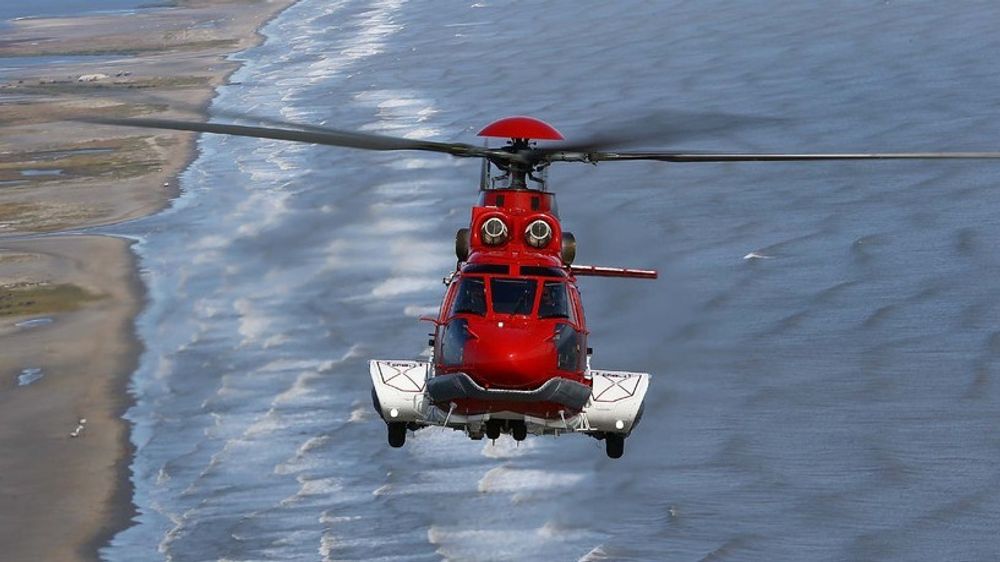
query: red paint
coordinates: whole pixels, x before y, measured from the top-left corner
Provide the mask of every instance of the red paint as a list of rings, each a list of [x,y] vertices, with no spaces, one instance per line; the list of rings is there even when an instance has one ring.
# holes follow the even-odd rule
[[[486,389],[533,390],[557,376],[590,386],[591,382],[586,376],[587,330],[574,268],[562,261],[562,228],[557,215],[554,194],[530,189],[494,189],[482,191],[477,205],[472,208],[470,224],[470,252],[467,261],[460,264],[448,289],[436,319],[434,363],[435,374],[465,373]],[[538,417],[557,418],[565,407],[551,402],[518,402],[460,399],[455,401],[457,414],[474,414],[509,411]],[[526,117],[511,117],[494,122],[482,130],[479,135],[558,140],[563,138],[555,129],[541,121]],[[494,284],[500,284],[499,296],[504,294],[504,287],[534,285],[534,293],[530,303],[519,297],[507,306],[518,307],[519,312],[506,313],[495,306]],[[548,243],[539,248],[527,243],[524,231],[536,220],[547,221],[552,235]],[[501,243],[489,245],[482,235],[483,224],[493,218],[500,218],[507,227],[507,238]],[[655,276],[655,272],[583,266],[579,273],[639,277]],[[482,288],[480,299],[459,297],[465,282]],[[565,317],[551,315],[552,310],[566,312]],[[560,294],[565,296],[559,305],[553,304]],[[567,417],[578,412],[563,411]],[[506,294],[528,294],[515,291]]]
[[[654,270],[633,269],[625,268],[595,266],[579,265],[572,265],[571,270],[575,275],[584,276],[611,277],[649,279],[658,279],[658,272]]]
[[[469,258],[450,285],[437,319],[435,362],[436,373],[464,372],[485,388],[529,390],[537,388],[553,377],[562,377],[589,385],[590,381],[584,377],[587,333],[579,303],[579,294],[573,275],[561,260],[561,224],[554,213],[554,194],[535,191],[504,189],[483,192],[479,203],[471,212],[471,250]],[[506,314],[493,309],[493,279],[529,282],[535,285],[534,296],[527,314]],[[460,400],[458,406],[459,413],[482,413],[508,410],[533,415],[557,416],[561,406],[550,403],[486,403],[475,400]],[[484,313],[452,312],[462,279],[467,277],[483,281],[487,306]],[[565,283],[571,318],[539,318],[545,281]],[[465,342],[461,363],[447,364],[444,360],[442,350],[447,325],[458,318],[467,322],[468,338]],[[577,348],[579,360],[570,368],[560,368],[555,339],[556,329],[561,323],[580,335]],[[481,237],[482,223],[493,217],[500,218],[508,227],[509,237],[504,243],[490,246]],[[526,243],[525,230],[534,220],[545,220],[552,229],[552,239],[543,248],[536,248]],[[495,272],[495,268],[506,268],[507,273]],[[532,270],[523,268],[549,268],[545,270]]]
[[[553,127],[541,120],[525,116],[513,116],[494,121],[481,130],[477,135],[485,137],[522,138],[541,140],[563,140],[563,136]]]

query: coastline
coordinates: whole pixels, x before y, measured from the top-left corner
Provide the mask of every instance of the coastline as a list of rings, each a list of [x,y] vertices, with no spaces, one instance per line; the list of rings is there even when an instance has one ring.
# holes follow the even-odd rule
[[[100,114],[172,116],[176,112],[164,106],[173,102],[203,117],[217,90],[240,65],[223,58],[261,42],[260,28],[297,0],[199,0],[182,2],[175,8],[70,17],[15,20],[7,27],[0,45],[0,67],[5,56],[40,57],[63,55],[72,59],[68,64],[28,66],[5,74],[0,84],[0,228],[0,388],[0,543],[12,559],[97,560],[101,548],[131,523],[134,513],[130,466],[133,454],[129,426],[122,416],[133,402],[127,388],[142,351],[134,323],[146,297],[130,241],[108,236],[71,234],[74,230],[147,216],[163,209],[179,192],[177,177],[196,157],[195,135],[184,133],[150,133],[55,121],[83,110]],[[109,51],[110,55],[75,55],[84,49]],[[95,73],[104,76],[88,83],[79,79]],[[41,377],[23,384],[25,372]]]

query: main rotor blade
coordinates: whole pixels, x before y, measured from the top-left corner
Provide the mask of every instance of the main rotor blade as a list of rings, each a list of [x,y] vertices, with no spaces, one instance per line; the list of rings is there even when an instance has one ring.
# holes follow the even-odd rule
[[[698,112],[679,110],[660,110],[652,113],[617,121],[604,121],[593,124],[597,132],[569,141],[550,143],[536,149],[539,153],[564,152],[590,152],[620,149],[643,144],[647,146],[668,146],[674,143],[701,138],[717,138],[733,132],[750,128],[781,125],[788,122],[783,118],[715,112]]]
[[[545,159],[551,161],[578,161],[595,163],[606,161],[630,161],[647,160],[669,162],[781,162],[806,161],[880,160],[951,159],[1000,159],[1000,152],[917,152],[895,153],[725,153],[668,151],[670,152],[562,152],[547,155]]]
[[[459,157],[480,157],[510,160],[514,155],[502,151],[492,150],[461,143],[447,143],[409,139],[310,126],[304,126],[300,129],[250,126],[169,119],[139,118],[105,118],[83,118],[78,121],[90,123],[108,125],[199,132],[280,140],[379,151],[410,150],[427,151],[448,154]],[[297,125],[289,124],[292,128]]]

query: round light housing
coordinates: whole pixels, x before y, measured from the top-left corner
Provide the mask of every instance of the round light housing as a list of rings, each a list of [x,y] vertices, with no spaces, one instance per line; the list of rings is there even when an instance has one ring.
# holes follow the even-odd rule
[[[525,230],[525,239],[530,246],[537,248],[541,248],[545,246],[551,241],[553,233],[550,225],[544,220],[538,219],[531,222]]]
[[[497,217],[492,217],[483,222],[481,229],[482,238],[484,243],[488,245],[498,245],[507,241],[509,234],[508,228],[505,222],[501,219]]]

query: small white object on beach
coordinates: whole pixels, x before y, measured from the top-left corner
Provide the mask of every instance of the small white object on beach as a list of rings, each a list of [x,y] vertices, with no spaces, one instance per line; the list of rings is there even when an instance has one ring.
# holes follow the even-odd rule
[[[756,252],[750,252],[742,258],[743,260],[764,259],[773,259],[773,257],[763,254]]]
[[[50,317],[37,317],[15,323],[15,327],[20,328],[32,328],[46,325],[52,323],[53,319]]]
[[[77,427],[68,435],[72,438],[75,438],[79,436],[85,428],[87,422],[87,418],[80,418]]]
[[[43,377],[43,372],[41,368],[26,368],[21,371],[17,378],[18,382],[18,386],[26,386],[35,382]]]
[[[110,77],[106,74],[100,73],[93,74],[80,75],[77,79],[78,82],[94,82],[107,79]]]

